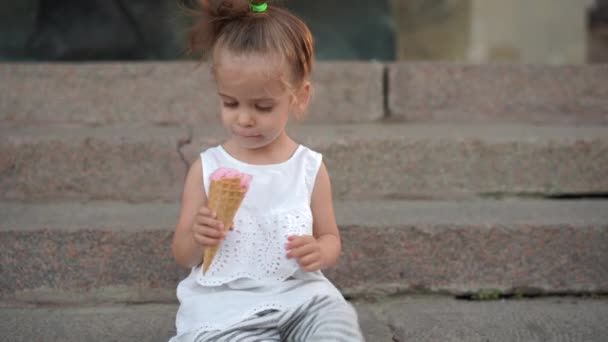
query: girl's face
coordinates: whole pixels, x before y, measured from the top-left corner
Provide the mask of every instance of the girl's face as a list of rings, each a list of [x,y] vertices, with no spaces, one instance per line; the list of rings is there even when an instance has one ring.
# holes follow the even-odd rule
[[[297,97],[285,87],[281,77],[285,78],[284,68],[278,67],[282,64],[277,62],[277,58],[261,54],[237,55],[221,49],[214,56],[215,64],[214,68],[218,91],[221,101],[221,116],[223,125],[231,135],[231,139],[240,146],[250,149],[255,149],[267,146],[273,142],[284,133],[290,112],[299,110]],[[305,87],[309,87],[308,83]]]

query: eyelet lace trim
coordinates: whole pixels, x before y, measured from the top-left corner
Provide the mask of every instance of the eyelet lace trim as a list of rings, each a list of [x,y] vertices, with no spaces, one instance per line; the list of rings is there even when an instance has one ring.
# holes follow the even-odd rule
[[[207,272],[203,275],[202,271],[198,271],[197,282],[204,286],[219,286],[242,278],[260,281],[282,281],[293,275],[299,267],[295,259],[287,259],[285,246],[288,236],[295,235],[312,235],[312,224],[313,220],[310,208],[306,206],[289,209],[277,213],[264,215],[252,215],[239,211],[234,222],[234,230],[228,233],[213,261]]]

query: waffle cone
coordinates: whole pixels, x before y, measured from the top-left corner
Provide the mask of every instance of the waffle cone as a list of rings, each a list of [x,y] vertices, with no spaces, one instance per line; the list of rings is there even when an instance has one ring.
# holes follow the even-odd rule
[[[229,230],[232,225],[235,215],[241,203],[245,196],[246,190],[241,187],[241,179],[236,178],[227,178],[211,182],[209,192],[208,207],[217,214],[217,219],[224,224],[224,230]],[[219,249],[219,246],[208,246],[204,248],[203,273],[207,271]]]

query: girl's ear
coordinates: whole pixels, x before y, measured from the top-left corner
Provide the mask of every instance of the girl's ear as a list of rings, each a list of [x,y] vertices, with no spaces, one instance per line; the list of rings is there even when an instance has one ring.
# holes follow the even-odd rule
[[[293,111],[297,118],[300,119],[305,113],[310,101],[312,94],[312,86],[309,81],[305,81],[301,87],[298,90],[295,95],[295,101]]]

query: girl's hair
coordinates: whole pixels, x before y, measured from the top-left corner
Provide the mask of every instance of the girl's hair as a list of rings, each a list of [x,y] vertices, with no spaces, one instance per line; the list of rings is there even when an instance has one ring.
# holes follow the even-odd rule
[[[291,72],[290,82],[292,86],[297,86],[310,76],[314,62],[314,46],[312,34],[304,22],[286,10],[269,4],[268,8],[263,12],[255,12],[251,10],[250,5],[251,1],[243,0],[196,0],[187,3],[186,7],[195,17],[196,21],[188,33],[188,51],[192,54],[200,54],[204,56],[212,56],[213,50],[219,46],[237,54],[262,53],[275,54],[286,62]],[[254,4],[264,3],[260,1],[253,1]]]

